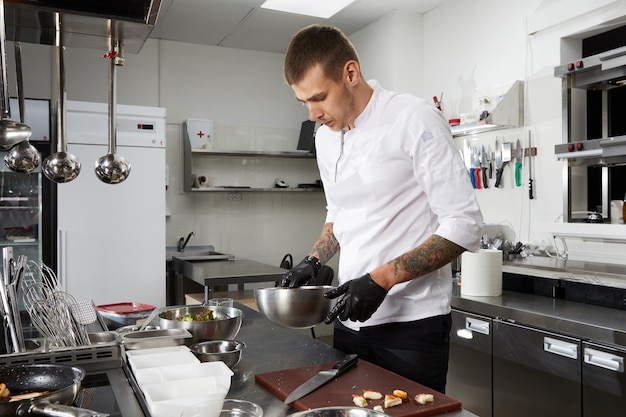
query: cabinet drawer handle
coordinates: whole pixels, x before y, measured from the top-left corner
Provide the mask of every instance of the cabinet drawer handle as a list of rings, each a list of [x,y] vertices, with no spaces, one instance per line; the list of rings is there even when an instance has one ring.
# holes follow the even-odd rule
[[[591,365],[614,371],[624,373],[624,358],[619,356],[604,352],[588,348],[584,348],[584,362]]]
[[[489,335],[490,329],[489,322],[472,318],[470,317],[466,317],[466,329],[477,332],[482,334]]]
[[[577,359],[578,345],[560,340],[548,337],[544,337],[544,349],[546,352],[574,359]]]

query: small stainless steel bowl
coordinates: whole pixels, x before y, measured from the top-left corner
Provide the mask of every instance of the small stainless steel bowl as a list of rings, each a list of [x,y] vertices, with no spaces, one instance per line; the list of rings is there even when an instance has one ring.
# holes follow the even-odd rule
[[[117,336],[115,332],[101,331],[103,332],[88,333],[88,337],[91,345],[106,344],[111,343],[117,343]]]
[[[245,343],[234,340],[213,340],[194,344],[189,347],[192,352],[203,362],[220,361],[224,362],[230,369],[234,368],[239,362],[241,358],[243,349],[246,347]]]
[[[334,287],[331,286],[305,286],[297,288],[290,288],[274,287],[255,290],[255,298],[258,309],[267,319],[276,324],[284,327],[298,329],[304,329],[312,327],[324,321],[324,320],[336,303],[338,299],[326,299],[323,295]]]
[[[292,414],[288,417],[382,417],[387,416],[387,414],[370,409],[358,407],[322,407],[324,408],[311,409],[298,412]]]

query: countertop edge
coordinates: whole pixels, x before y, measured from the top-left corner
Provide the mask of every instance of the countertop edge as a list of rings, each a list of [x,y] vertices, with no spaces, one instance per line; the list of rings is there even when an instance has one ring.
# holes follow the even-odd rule
[[[586,340],[626,346],[626,311],[597,306],[566,300],[509,291],[503,291],[501,296],[493,297],[481,297],[454,295],[451,302],[451,308],[489,317],[522,324],[572,336]]]

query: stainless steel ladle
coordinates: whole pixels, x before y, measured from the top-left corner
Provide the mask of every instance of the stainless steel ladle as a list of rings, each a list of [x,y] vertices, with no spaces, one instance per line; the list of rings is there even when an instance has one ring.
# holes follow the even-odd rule
[[[41,160],[41,156],[37,149],[31,144],[28,138],[11,148],[4,158],[5,165],[12,171],[20,173],[31,173],[39,167]],[[15,42],[15,49],[16,71],[20,120],[23,124],[25,120],[25,105],[23,89],[21,50],[21,42]]]
[[[109,138],[108,147],[108,153],[98,159],[95,164],[95,174],[101,181],[110,184],[117,184],[126,180],[130,174],[131,166],[129,162],[123,157],[117,154],[116,131],[116,120],[117,116],[116,107],[116,94],[117,90],[116,85],[116,67],[123,64],[123,56],[121,56],[121,45],[118,40],[114,47],[106,58],[110,59],[109,76],[109,123],[108,134]]]
[[[5,32],[4,1],[0,0],[0,61],[2,82],[1,95],[2,102],[0,120],[0,150],[8,150],[17,144],[27,139],[31,136],[32,132],[31,128],[23,123],[16,122],[10,119],[11,115],[10,108],[10,99],[8,89],[7,71],[6,66],[5,41],[6,36]]]
[[[66,111],[65,71],[64,62],[64,47],[61,40],[60,17],[57,13],[57,34],[58,38],[57,43],[57,79],[58,85],[57,104],[57,151],[44,159],[42,169],[47,178],[58,183],[65,183],[73,180],[79,175],[81,168],[81,163],[77,157],[67,152]]]

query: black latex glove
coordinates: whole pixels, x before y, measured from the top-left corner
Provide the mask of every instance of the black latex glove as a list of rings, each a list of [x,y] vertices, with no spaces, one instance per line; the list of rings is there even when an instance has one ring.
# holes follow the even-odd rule
[[[370,318],[379,307],[385,298],[387,291],[371,279],[369,272],[361,277],[347,282],[325,293],[325,297],[333,299],[345,294],[343,298],[337,302],[326,318],[325,323],[330,324],[338,317],[342,320],[346,320],[359,321],[363,322]]]
[[[307,257],[297,265],[283,275],[278,286],[282,287],[295,288],[307,285],[316,285],[316,276],[321,266],[318,259],[312,257]]]

